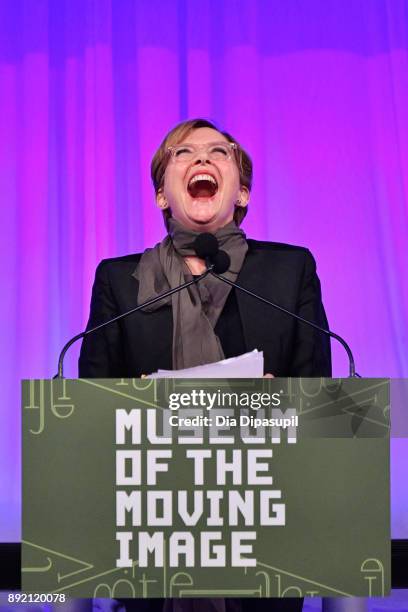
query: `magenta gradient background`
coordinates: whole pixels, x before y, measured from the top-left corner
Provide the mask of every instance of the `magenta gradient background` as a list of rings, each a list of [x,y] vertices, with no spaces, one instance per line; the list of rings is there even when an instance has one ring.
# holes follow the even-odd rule
[[[255,168],[255,182],[245,229],[249,237],[305,245],[316,255],[330,327],[347,338],[354,351],[358,370],[364,376],[408,377],[407,325],[408,231],[408,8],[405,0],[254,1],[179,0],[174,2],[123,0],[4,0],[0,6],[0,132],[1,250],[3,269],[1,374],[0,489],[0,541],[20,539],[20,450],[19,379],[53,376],[60,346],[86,324],[93,274],[100,259],[142,250],[163,238],[163,224],[155,206],[149,175],[150,158],[164,135],[177,121],[196,116],[208,117],[235,135],[251,153]],[[408,460],[405,439],[393,444],[393,537],[408,537],[408,494],[402,480]],[[346,360],[341,350],[333,346],[335,376],[347,375]],[[76,376],[76,351],[67,360],[66,375]]]

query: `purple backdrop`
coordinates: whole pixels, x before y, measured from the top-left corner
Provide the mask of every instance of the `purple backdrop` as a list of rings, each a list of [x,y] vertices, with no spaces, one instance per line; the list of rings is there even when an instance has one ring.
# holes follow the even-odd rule
[[[162,218],[156,209],[149,177],[150,158],[164,135],[177,121],[196,116],[206,116],[233,133],[254,156],[255,180],[245,231],[251,237],[309,246],[316,258],[331,328],[347,338],[355,353],[358,371],[365,376],[408,376],[407,324],[408,230],[408,12],[405,0],[254,1],[182,0],[171,2],[155,0],[4,0],[0,5],[0,185],[2,208],[1,244],[5,289],[0,305],[3,324],[1,353],[2,389],[0,445],[0,541],[20,539],[19,380],[24,377],[48,377],[53,374],[60,345],[85,325],[95,267],[101,258],[138,251],[163,237]],[[408,537],[408,495],[401,480],[393,479],[393,536]],[[408,458],[405,441],[393,445],[394,474],[402,473]],[[347,375],[346,361],[341,351],[334,347],[334,375]],[[68,361],[66,374],[76,376],[75,350]]]

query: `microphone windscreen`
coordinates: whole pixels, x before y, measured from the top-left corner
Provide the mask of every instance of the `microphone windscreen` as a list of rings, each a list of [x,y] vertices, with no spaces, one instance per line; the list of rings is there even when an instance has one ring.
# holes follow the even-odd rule
[[[217,238],[213,234],[207,233],[200,233],[195,239],[192,246],[196,253],[198,257],[202,259],[211,258],[217,254],[219,249],[218,242]]]
[[[211,260],[211,262],[214,266],[213,271],[217,274],[222,274],[228,270],[230,266],[231,262],[229,255],[225,251],[219,250]]]

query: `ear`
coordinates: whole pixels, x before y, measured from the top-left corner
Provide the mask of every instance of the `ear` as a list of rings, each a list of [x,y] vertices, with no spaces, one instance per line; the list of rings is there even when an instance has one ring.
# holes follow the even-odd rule
[[[158,207],[162,210],[166,210],[169,206],[166,197],[164,196],[163,189],[159,189],[156,195],[156,203]]]
[[[250,195],[249,191],[247,187],[241,185],[240,188],[240,193],[237,203],[236,201],[236,206],[242,207],[245,208],[248,204],[250,196]]]

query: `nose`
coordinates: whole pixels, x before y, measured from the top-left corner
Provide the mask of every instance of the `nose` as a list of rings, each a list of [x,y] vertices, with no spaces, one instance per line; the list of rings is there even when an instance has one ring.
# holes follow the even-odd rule
[[[201,149],[200,145],[196,150],[193,162],[194,165],[198,165],[206,163],[211,163],[211,162],[208,155],[208,151],[206,147],[204,145]]]
[[[210,163],[211,165],[211,160],[209,159],[207,151],[198,151],[196,155],[194,161],[194,165],[198,165],[206,163]]]

